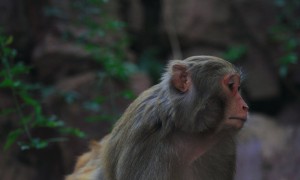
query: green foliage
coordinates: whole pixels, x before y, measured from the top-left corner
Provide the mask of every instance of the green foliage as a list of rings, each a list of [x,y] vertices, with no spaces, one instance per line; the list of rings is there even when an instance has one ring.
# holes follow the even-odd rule
[[[98,82],[100,90],[102,88],[110,89],[110,87],[105,85],[104,78],[114,78],[122,81],[126,81],[131,73],[135,72],[137,68],[133,64],[126,62],[126,53],[129,41],[124,29],[126,25],[121,21],[119,21],[114,18],[108,13],[107,0],[92,0],[86,1],[76,0],[72,2],[73,10],[77,11],[79,15],[75,19],[75,24],[80,27],[84,27],[86,32],[80,35],[82,36],[76,37],[76,42],[86,50],[91,56],[91,60],[95,61],[102,67],[102,71],[99,73]],[[92,115],[85,118],[87,122],[110,121],[114,121],[119,117],[113,108],[112,110],[112,114],[109,114],[103,110],[102,105],[106,103],[113,105],[115,99],[121,98],[130,99],[133,93],[127,90],[127,93],[121,94],[117,94],[112,90],[107,97],[100,96],[91,100],[87,100],[83,104],[84,109],[92,113],[96,113],[96,115]],[[69,100],[72,98],[69,94]]]
[[[299,47],[300,39],[298,33],[300,29],[300,19],[298,18],[298,14],[300,7],[300,1],[296,0],[276,0],[275,3],[279,9],[277,19],[277,23],[270,28],[270,37],[272,41],[278,44],[279,48],[280,57],[278,58],[279,72],[280,77],[286,77],[290,70],[291,65],[295,64],[299,62]]]
[[[13,144],[18,144],[22,150],[33,148],[38,149],[44,148],[53,142],[66,141],[65,135],[73,135],[81,138],[86,135],[77,128],[67,127],[64,121],[53,115],[47,115],[43,113],[43,108],[39,100],[56,91],[52,88],[40,87],[26,82],[23,78],[28,78],[28,74],[31,70],[31,68],[21,63],[13,62],[17,54],[16,50],[9,47],[13,41],[13,36],[0,36],[1,45],[0,49],[1,65],[4,67],[0,69],[0,90],[11,93],[14,101],[14,107],[9,107],[0,110],[0,117],[8,119],[16,119],[15,114],[18,120],[14,130],[8,133],[4,149],[9,149]],[[97,63],[101,69],[98,76],[98,82],[99,92],[104,88],[109,90],[110,86],[107,86],[107,79],[116,79],[120,81],[128,80],[129,75],[138,69],[132,63],[126,62],[127,55],[125,54],[129,43],[129,39],[125,34],[126,23],[115,19],[109,12],[108,0],[74,0],[70,2],[74,16],[70,17],[61,7],[46,7],[44,10],[46,16],[67,21],[70,26],[77,26],[77,28],[83,30],[79,35],[68,29],[62,33],[61,39],[66,41],[75,43],[87,51],[91,55],[88,59]],[[107,121],[117,120],[118,116],[116,112],[110,114],[104,111],[103,105],[108,103],[115,107],[114,103],[118,98],[131,99],[135,98],[133,93],[129,90],[114,92],[112,88],[110,94],[105,96],[100,95],[92,99],[87,99],[82,102],[82,109],[92,114],[84,119],[88,122]],[[52,137],[48,139],[37,137],[31,133],[40,128],[49,128],[54,130],[62,137]],[[65,102],[70,105],[77,102],[82,98],[78,92],[70,91],[61,94]]]
[[[64,11],[58,7],[47,7],[45,10],[45,15],[62,19],[68,19],[72,25],[79,29],[84,29],[79,35],[67,29],[63,34],[61,38],[69,42],[73,42],[80,46],[90,54],[90,58],[87,60],[92,60],[101,67],[101,71],[98,74],[97,78],[98,80],[97,85],[100,93],[102,89],[108,89],[112,88],[106,96],[100,95],[91,99],[85,99],[82,103],[82,109],[91,114],[84,119],[87,122],[94,122],[105,121],[114,122],[119,116],[112,107],[112,112],[107,113],[103,107],[104,105],[117,106],[113,103],[120,98],[132,100],[134,96],[132,91],[128,90],[121,92],[115,92],[112,87],[108,85],[107,80],[110,79],[116,79],[120,81],[127,81],[130,74],[134,73],[138,69],[135,65],[126,61],[127,57],[126,53],[129,42],[129,39],[125,32],[126,24],[112,16],[108,0],[89,0],[85,1],[79,0],[75,0],[71,2],[71,9],[74,13],[74,17],[62,17]],[[80,94],[72,91],[62,94],[65,100],[69,105],[80,99]]]
[[[74,17],[68,17],[61,8],[49,6],[50,7],[45,8],[44,12],[46,16],[53,17],[65,20],[65,19],[69,20],[72,25],[76,25],[80,29],[84,29],[84,31],[79,35],[67,30],[63,34],[62,38],[68,41],[73,41],[84,48],[92,57],[91,59],[95,61],[101,65],[107,75],[122,80],[127,80],[128,76],[133,72],[131,66],[134,66],[126,61],[126,49],[129,43],[129,39],[126,35],[125,30],[126,24],[112,16],[110,12],[109,0],[88,0],[84,1],[80,0],[74,0],[69,3],[71,3],[71,9],[74,13]]]
[[[247,47],[244,45],[234,45],[230,47],[229,48],[223,55],[223,58],[231,62],[235,62],[241,59],[247,52]]]
[[[6,90],[12,95],[14,103],[14,107],[5,108],[0,110],[0,117],[11,118],[16,114],[18,115],[16,128],[10,132],[8,134],[3,148],[6,150],[16,142],[22,150],[33,148],[39,149],[47,147],[49,143],[65,140],[65,138],[60,138],[42,139],[38,137],[32,137],[31,130],[39,128],[53,128],[59,131],[74,135],[79,137],[83,137],[84,133],[77,129],[68,127],[65,127],[64,122],[55,117],[54,115],[50,116],[45,115],[42,111],[42,105],[34,96],[36,89],[34,85],[26,83],[22,78],[28,74],[31,68],[21,63],[14,63],[13,61],[17,54],[16,50],[9,47],[13,41],[13,37],[0,35],[0,50],[1,66],[3,67],[0,71],[0,90]]]
[[[126,99],[130,100],[134,100],[136,97],[132,91],[130,90],[126,90],[122,92],[121,91],[121,96]]]
[[[126,59],[126,48],[128,47],[129,41],[124,29],[126,25],[121,21],[115,19],[109,12],[108,0],[87,0],[89,1],[74,0],[72,3],[72,7],[74,11],[79,12],[77,17],[73,19],[79,27],[85,27],[85,33],[82,33],[80,37],[76,37],[77,39],[77,43],[83,47],[87,51],[91,54],[93,60],[102,65],[104,71],[108,76],[123,80],[127,80],[128,76],[133,72],[133,69],[128,67],[133,65],[125,61]]]
[[[104,80],[104,79],[111,78],[123,81],[123,82],[128,80],[129,75],[137,71],[137,67],[133,64],[126,61],[127,57],[126,52],[129,45],[129,39],[125,32],[126,25],[124,22],[120,21],[113,17],[109,11],[109,0],[89,0],[85,1],[75,0],[72,3],[72,10],[79,12],[73,20],[78,27],[84,27],[85,31],[79,36],[74,35],[71,33],[65,32],[71,37],[75,37],[76,43],[82,47],[91,55],[91,59],[101,66],[102,69],[98,76],[98,83],[99,91],[104,88],[109,89],[110,88]],[[85,101],[82,106],[85,110],[97,115],[92,115],[85,118],[86,122],[111,121],[109,122],[115,121],[118,117],[117,113],[112,109],[112,114],[109,114],[103,110],[103,104],[111,104],[113,107],[115,101],[120,98],[129,99],[133,99],[134,96],[131,90],[126,90],[120,93],[117,93],[112,90],[108,96],[98,96],[93,99]],[[70,100],[76,96],[73,95],[67,98]]]

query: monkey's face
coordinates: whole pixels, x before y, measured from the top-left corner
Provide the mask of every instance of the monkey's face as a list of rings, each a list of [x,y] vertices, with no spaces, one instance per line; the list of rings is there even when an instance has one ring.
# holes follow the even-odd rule
[[[226,98],[227,100],[227,104],[225,112],[225,116],[224,125],[232,128],[239,129],[243,127],[243,125],[247,119],[248,113],[248,107],[241,95],[240,92],[240,76],[237,74],[227,74],[229,75],[225,75],[222,81],[222,87],[225,93]]]
[[[171,91],[176,115],[175,123],[175,127],[188,132],[206,132],[224,129],[234,129],[238,130],[243,127],[243,125],[247,118],[248,112],[248,108],[239,91],[240,83],[240,75],[233,65],[224,60],[211,58],[199,59],[195,58],[182,62],[175,62],[171,67],[171,87],[177,91]]]

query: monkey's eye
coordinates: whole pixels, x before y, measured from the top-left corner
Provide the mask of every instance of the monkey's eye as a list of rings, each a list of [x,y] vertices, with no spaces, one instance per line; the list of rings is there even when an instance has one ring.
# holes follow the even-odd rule
[[[230,90],[231,91],[233,92],[234,91],[240,92],[241,88],[239,84],[236,88],[235,85],[235,83],[230,83],[229,82],[228,87]]]

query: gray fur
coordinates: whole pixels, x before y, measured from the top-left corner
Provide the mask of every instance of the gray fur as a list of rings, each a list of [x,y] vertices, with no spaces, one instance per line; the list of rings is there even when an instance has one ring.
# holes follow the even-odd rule
[[[175,137],[176,132],[192,133],[201,136],[215,131],[218,125],[222,121],[226,106],[226,98],[222,93],[220,85],[221,78],[227,73],[233,73],[237,72],[235,67],[226,61],[215,57],[207,56],[195,56],[182,61],[178,60],[170,62],[165,73],[162,78],[161,82],[143,93],[131,104],[117,123],[114,128],[103,149],[103,172],[98,179],[113,180],[219,180],[229,180],[233,179],[235,166],[235,150],[234,133],[229,132],[225,132],[224,138],[203,155],[199,157],[191,164],[182,164]],[[187,66],[193,82],[190,91],[183,93],[177,91],[170,82],[172,75],[172,66],[175,64],[182,64]]]

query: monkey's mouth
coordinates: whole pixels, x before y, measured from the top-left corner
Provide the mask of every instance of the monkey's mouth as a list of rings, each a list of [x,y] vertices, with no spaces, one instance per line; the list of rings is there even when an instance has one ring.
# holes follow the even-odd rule
[[[229,117],[229,119],[236,120],[238,120],[244,122],[248,119],[247,118],[237,117]]]

